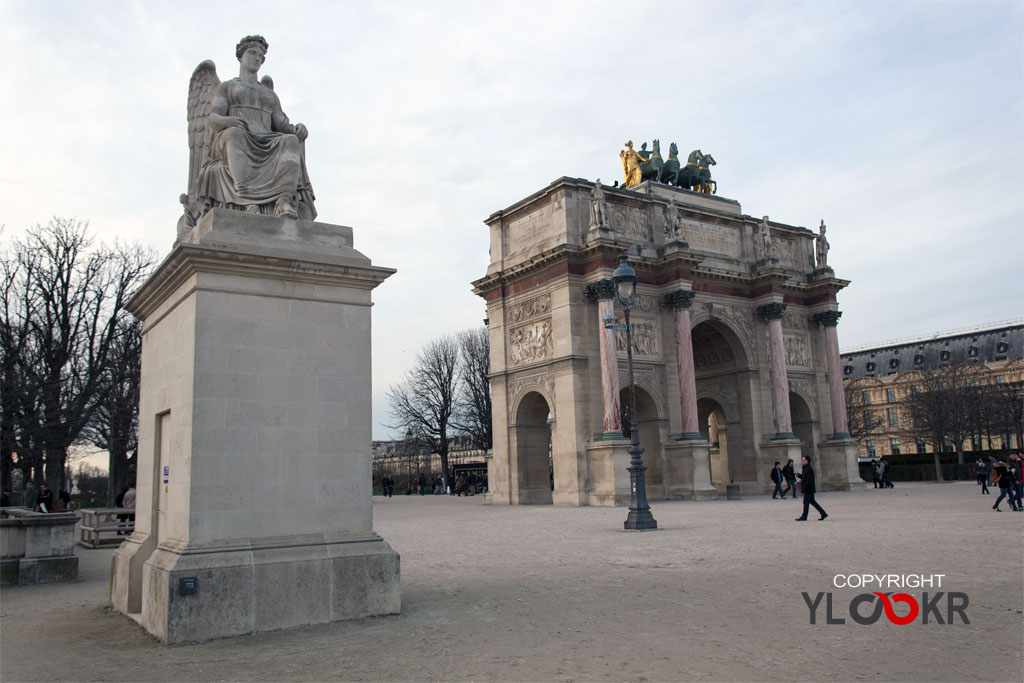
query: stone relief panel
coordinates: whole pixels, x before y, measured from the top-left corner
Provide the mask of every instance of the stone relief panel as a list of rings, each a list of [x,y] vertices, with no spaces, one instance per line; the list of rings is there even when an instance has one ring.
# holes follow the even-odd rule
[[[552,326],[551,319],[547,318],[509,329],[510,365],[516,365],[538,361],[551,356],[553,352],[553,341],[551,335]]]
[[[718,402],[726,413],[726,420],[736,420],[740,414],[739,407],[739,398],[734,375],[722,375],[722,376],[698,379],[696,385],[698,402],[703,398],[710,398]]]
[[[691,249],[724,255],[739,259],[742,255],[740,230],[736,227],[716,225],[703,222],[683,219],[682,230]]]
[[[634,311],[645,312],[652,312],[658,309],[658,297],[637,294],[633,309]]]
[[[546,293],[541,295],[513,304],[508,307],[506,316],[508,325],[512,325],[529,319],[550,313],[551,307],[551,300],[550,293]]]
[[[778,232],[773,231],[772,238],[773,249],[782,267],[789,268],[800,271],[806,270],[804,264],[801,262],[799,245],[795,239],[782,235]]]
[[[646,212],[636,207],[613,206],[610,212],[609,222],[614,230],[624,236],[643,240],[648,242],[652,241],[652,227],[649,223]]]
[[[810,368],[812,364],[811,359],[810,343],[806,335],[792,334],[786,334],[783,338],[787,365],[788,367]]]
[[[660,335],[660,319],[654,318],[637,318],[631,317],[633,351],[634,355],[654,357],[659,357],[661,352]],[[619,353],[626,353],[626,330],[616,330],[616,348]],[[624,324],[624,320],[617,320],[615,324]]]
[[[551,415],[551,419],[555,419],[555,381],[552,373],[513,378],[508,387],[508,394],[510,398],[508,405],[512,416],[517,411],[522,398],[531,391],[536,391],[544,397]]]
[[[785,329],[805,331],[809,330],[811,326],[808,315],[802,312],[787,312],[783,313],[782,321],[782,327]]]
[[[810,379],[802,377],[789,378],[789,388],[792,393],[796,393],[802,396],[806,402],[811,412],[812,418],[816,418],[817,393],[814,382]]]

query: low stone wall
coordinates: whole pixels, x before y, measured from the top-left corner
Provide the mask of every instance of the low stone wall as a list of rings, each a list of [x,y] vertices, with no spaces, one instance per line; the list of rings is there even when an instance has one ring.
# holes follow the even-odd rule
[[[76,514],[72,512],[50,513],[33,512],[23,508],[1,508],[0,513],[0,585],[17,585],[76,580],[78,576],[78,558],[74,555]]]

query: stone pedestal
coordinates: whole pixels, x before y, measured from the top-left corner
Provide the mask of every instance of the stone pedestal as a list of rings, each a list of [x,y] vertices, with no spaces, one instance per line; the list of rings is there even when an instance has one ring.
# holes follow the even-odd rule
[[[857,461],[857,443],[852,437],[828,440],[818,445],[821,463],[818,487],[822,490],[861,490],[866,488],[866,483],[860,476]]]
[[[794,437],[787,439],[774,438],[761,445],[761,457],[757,475],[757,485],[756,490],[745,490],[745,493],[754,494],[770,493],[774,488],[774,484],[770,479],[769,475],[775,461],[780,462],[780,467],[784,467],[789,459],[793,460],[794,473],[800,474],[802,470],[802,464],[801,459],[803,452],[800,440]],[[821,475],[816,463],[812,463],[816,470],[816,479],[820,479]],[[822,489],[822,484],[816,483],[817,488]]]
[[[142,381],[139,420],[139,457],[135,531],[114,554],[111,593],[113,604],[167,644],[399,612],[399,557],[372,529],[370,374],[370,291],[395,271],[374,266],[352,246],[352,228],[217,209],[207,214],[173,250],[128,306],[143,322]]]
[[[629,449],[632,442],[620,436],[608,436],[591,442],[586,447],[591,466],[590,473],[591,485],[586,504],[597,506],[629,506],[631,497],[630,479],[628,469],[630,461]]]
[[[663,449],[665,456],[666,470],[665,475],[666,495],[669,500],[717,500],[718,492],[711,482],[710,457],[710,445],[704,440],[685,439],[663,444]]]
[[[72,512],[44,513],[11,507],[0,510],[0,585],[24,585],[62,581],[75,581],[78,576],[78,558],[74,554],[76,515]]]

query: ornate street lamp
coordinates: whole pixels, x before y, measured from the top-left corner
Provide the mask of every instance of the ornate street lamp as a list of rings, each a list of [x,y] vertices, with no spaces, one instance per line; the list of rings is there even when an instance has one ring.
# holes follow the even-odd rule
[[[657,523],[652,515],[646,498],[645,481],[645,469],[642,460],[643,449],[639,444],[639,432],[638,428],[630,319],[630,309],[635,304],[637,276],[635,271],[628,265],[626,251],[620,255],[620,262],[613,275],[618,300],[624,312],[625,325],[621,326],[614,325],[609,315],[605,319],[605,327],[611,329],[624,329],[626,333],[626,341],[630,388],[630,418],[631,446],[629,450],[631,457],[629,470],[631,485],[631,499],[629,512],[624,524],[625,530],[651,530],[657,528]]]

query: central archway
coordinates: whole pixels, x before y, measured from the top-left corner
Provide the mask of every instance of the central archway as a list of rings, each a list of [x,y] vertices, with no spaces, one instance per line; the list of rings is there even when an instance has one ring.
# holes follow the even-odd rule
[[[551,454],[552,434],[549,405],[541,394],[536,392],[529,392],[523,398],[516,413],[516,423],[514,427],[514,434],[519,504],[552,504],[553,466]]]

